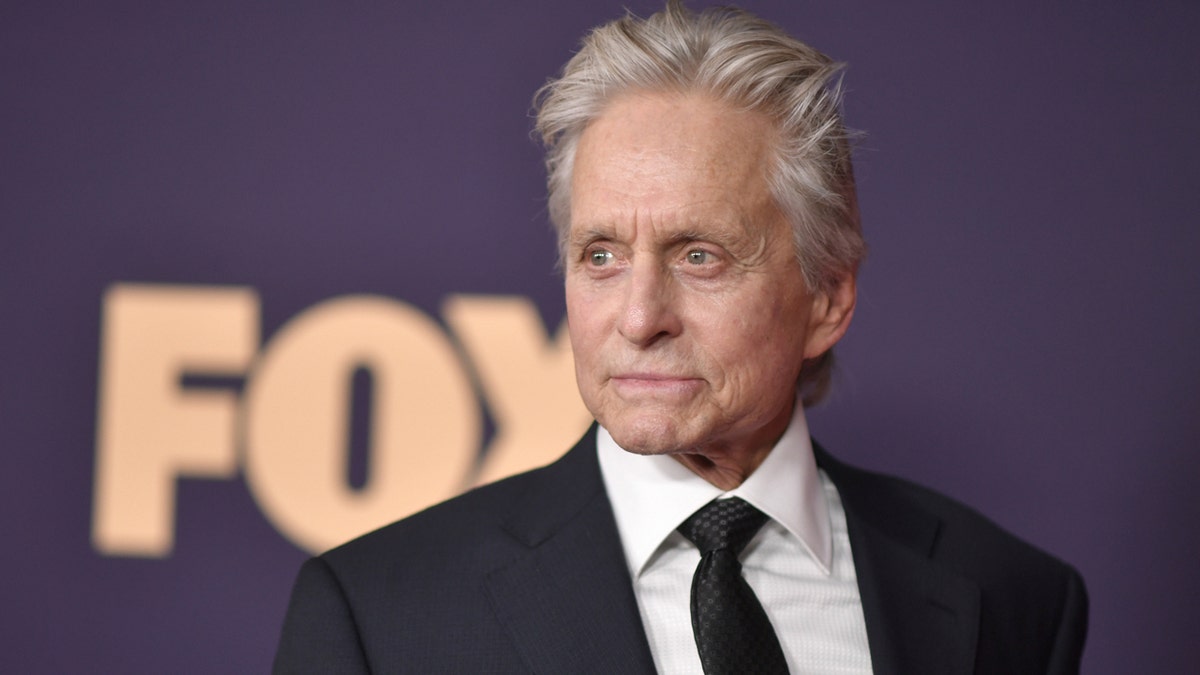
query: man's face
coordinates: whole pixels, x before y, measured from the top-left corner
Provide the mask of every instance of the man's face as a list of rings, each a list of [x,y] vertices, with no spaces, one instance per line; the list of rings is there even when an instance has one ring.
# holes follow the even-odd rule
[[[581,136],[575,160],[565,269],[567,309],[578,383],[585,405],[623,448],[640,454],[683,453],[717,454],[766,452],[790,422],[798,374],[804,359],[817,356],[837,340],[818,327],[827,302],[807,290],[793,246],[790,226],[774,203],[767,182],[773,126],[764,116],[733,110],[699,95],[641,94],[619,97]]]

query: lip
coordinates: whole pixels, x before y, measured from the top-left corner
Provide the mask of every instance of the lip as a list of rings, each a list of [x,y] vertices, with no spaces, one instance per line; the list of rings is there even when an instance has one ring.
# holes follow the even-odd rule
[[[690,393],[700,386],[702,380],[698,378],[670,374],[637,372],[615,375],[610,378],[612,383],[619,393],[630,395],[659,395],[682,394]]]

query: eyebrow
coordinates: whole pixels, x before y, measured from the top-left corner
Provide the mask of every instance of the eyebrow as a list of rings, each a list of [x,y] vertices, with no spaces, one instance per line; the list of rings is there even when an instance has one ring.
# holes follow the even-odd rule
[[[590,227],[584,230],[571,234],[567,240],[568,248],[581,248],[592,242],[600,240],[612,240],[615,236],[615,228],[608,226],[598,226],[596,227]]]
[[[745,217],[740,215],[731,218],[732,214],[710,214],[706,217],[690,219],[690,222],[669,237],[666,243],[673,246],[693,241],[711,242],[733,253],[745,250],[747,246],[754,247],[759,246],[758,240],[762,239],[762,231]],[[708,227],[698,226],[701,222]]]
[[[719,227],[705,228],[689,226],[669,234],[663,244],[667,248],[694,241],[711,242],[729,250],[737,248],[747,240],[753,238],[753,227],[743,222],[737,222],[738,228]],[[610,225],[602,224],[588,227],[569,236],[567,243],[569,249],[579,249],[597,241],[618,240],[617,227]]]
[[[726,230],[703,231],[689,228],[672,234],[666,241],[668,247],[694,241],[705,241],[714,243],[728,249],[740,237]]]

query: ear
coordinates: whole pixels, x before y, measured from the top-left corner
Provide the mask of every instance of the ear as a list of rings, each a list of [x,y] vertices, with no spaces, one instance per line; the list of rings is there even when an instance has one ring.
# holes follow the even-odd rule
[[[855,270],[850,270],[837,279],[834,285],[813,295],[804,353],[804,360],[816,358],[833,347],[845,333],[852,319],[856,302],[856,277]]]

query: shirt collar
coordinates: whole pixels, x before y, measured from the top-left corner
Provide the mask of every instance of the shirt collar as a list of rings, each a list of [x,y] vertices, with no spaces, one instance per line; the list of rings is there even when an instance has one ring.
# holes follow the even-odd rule
[[[620,534],[631,575],[636,579],[655,552],[680,523],[706,503],[720,496],[739,496],[768,515],[798,539],[823,572],[828,575],[831,568],[832,538],[827,505],[815,460],[802,404],[797,400],[789,426],[763,462],[737,489],[725,492],[696,475],[676,460],[666,455],[639,455],[622,450],[602,426],[597,433],[597,449],[601,471]]]

